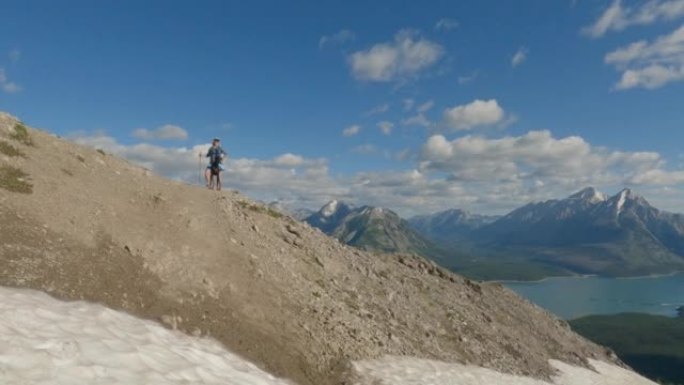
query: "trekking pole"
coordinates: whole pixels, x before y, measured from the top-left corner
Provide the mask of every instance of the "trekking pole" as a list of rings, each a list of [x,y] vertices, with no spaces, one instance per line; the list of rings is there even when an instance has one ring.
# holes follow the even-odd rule
[[[202,184],[201,177],[202,179],[202,152],[199,152],[198,156],[199,160],[199,168],[198,181],[198,185],[201,186]]]

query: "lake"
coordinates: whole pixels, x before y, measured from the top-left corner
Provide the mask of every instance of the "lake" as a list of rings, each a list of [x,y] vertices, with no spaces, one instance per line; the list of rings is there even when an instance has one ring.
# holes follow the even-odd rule
[[[564,319],[571,319],[594,314],[610,314],[626,312],[640,312],[660,315],[675,316],[677,307],[684,305],[684,272],[675,275],[631,278],[577,277],[567,277],[549,278],[541,281],[531,282],[501,282],[506,286],[524,297]]]

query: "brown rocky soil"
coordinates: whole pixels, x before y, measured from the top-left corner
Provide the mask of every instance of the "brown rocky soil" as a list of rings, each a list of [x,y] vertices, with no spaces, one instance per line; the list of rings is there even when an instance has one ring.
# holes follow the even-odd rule
[[[102,303],[192,334],[211,336],[277,376],[287,377],[303,385],[345,384],[350,361],[392,354],[479,365],[504,372],[546,378],[552,373],[549,358],[585,366],[587,357],[618,363],[614,355],[574,334],[564,323],[498,284],[475,283],[447,271],[419,257],[368,253],[347,247],[304,224],[270,210],[232,191],[217,192],[168,180],[118,158],[58,138],[41,130],[29,129],[30,141],[17,139],[17,120],[0,112],[0,141],[23,153],[23,157],[0,152],[0,167],[22,171],[7,186],[23,185],[23,191],[0,186],[0,285],[38,289],[64,299],[82,299]]]

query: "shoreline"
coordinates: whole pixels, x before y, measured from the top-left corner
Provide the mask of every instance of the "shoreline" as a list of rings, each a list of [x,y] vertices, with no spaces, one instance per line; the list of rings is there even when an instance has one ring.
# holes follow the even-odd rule
[[[503,284],[510,283],[541,283],[548,280],[564,278],[576,278],[583,279],[595,277],[601,278],[626,280],[633,279],[651,279],[669,277],[684,274],[684,271],[679,270],[672,272],[646,275],[632,276],[605,276],[597,274],[585,274],[571,275],[551,276],[536,280],[500,280],[482,281],[484,282],[499,283]]]

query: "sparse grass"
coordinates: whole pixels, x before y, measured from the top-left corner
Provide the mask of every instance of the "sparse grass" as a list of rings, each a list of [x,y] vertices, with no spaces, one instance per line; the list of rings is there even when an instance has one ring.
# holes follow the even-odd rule
[[[10,157],[26,157],[25,154],[8,143],[4,142],[5,141],[0,141],[0,153],[4,154]]]
[[[70,171],[66,169],[62,168],[61,171],[65,174],[69,176],[73,176],[74,175],[73,172]]]
[[[85,159],[82,155],[78,154],[77,153],[76,157],[80,162],[85,163]]]
[[[267,207],[260,205],[256,204],[252,204],[246,201],[238,201],[238,205],[243,208],[248,209],[252,211],[261,213],[266,214],[274,218],[281,218],[285,215],[277,211]]]
[[[104,156],[106,155],[105,151],[101,149],[97,149],[96,151],[102,155]]]
[[[10,138],[21,143],[25,145],[32,146],[34,145],[32,140],[29,134],[27,127],[21,123],[17,123],[14,127],[14,132],[10,134]]]
[[[28,194],[32,193],[32,185],[25,180],[29,175],[17,168],[10,166],[4,165],[0,167],[0,187],[9,191],[14,192]]]

